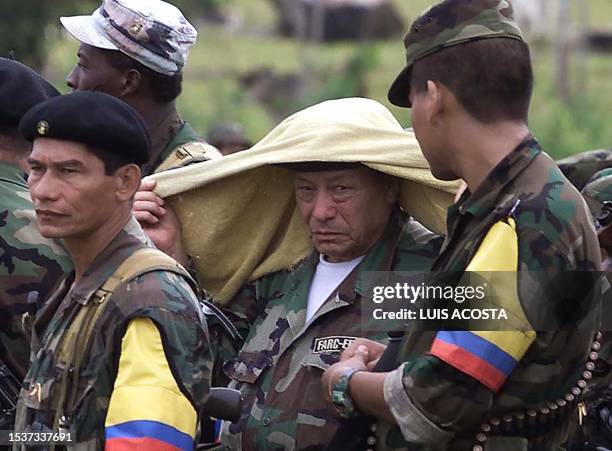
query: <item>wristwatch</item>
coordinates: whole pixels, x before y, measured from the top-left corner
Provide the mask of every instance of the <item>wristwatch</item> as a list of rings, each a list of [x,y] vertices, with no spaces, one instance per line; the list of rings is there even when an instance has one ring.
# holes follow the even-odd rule
[[[360,415],[355,407],[349,392],[349,380],[355,373],[362,370],[354,368],[348,367],[343,370],[341,375],[332,388],[331,395],[332,401],[337,412],[343,418],[352,418]]]

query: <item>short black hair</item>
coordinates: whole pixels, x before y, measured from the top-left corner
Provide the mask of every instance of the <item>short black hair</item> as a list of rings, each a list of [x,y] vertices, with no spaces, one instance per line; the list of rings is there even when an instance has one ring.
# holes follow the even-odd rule
[[[145,66],[139,62],[125,54],[117,50],[110,50],[102,49],[108,63],[115,69],[122,71],[134,69],[140,72],[143,77],[148,80],[153,98],[158,103],[167,103],[173,101],[179,96],[182,91],[182,72],[170,76],[159,73]]]
[[[98,148],[91,146],[87,146],[87,149],[97,157],[103,162],[105,171],[105,175],[110,176],[114,174],[120,167],[134,163],[124,156],[109,152],[103,149]]]
[[[490,123],[500,120],[521,120],[527,122],[529,106],[533,88],[533,73],[529,49],[526,43],[516,39],[500,38],[485,38],[446,48],[418,60],[413,65],[411,83],[415,92],[421,93],[427,90],[427,81],[438,81],[450,90],[469,114],[482,123]]]

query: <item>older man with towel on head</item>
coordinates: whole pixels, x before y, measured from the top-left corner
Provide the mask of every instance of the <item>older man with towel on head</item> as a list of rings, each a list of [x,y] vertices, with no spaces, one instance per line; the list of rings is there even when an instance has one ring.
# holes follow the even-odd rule
[[[222,357],[231,386],[241,390],[246,400],[241,421],[224,426],[221,440],[235,449],[321,449],[331,440],[347,410],[345,401],[332,406],[322,395],[321,376],[324,370],[338,360],[341,351],[359,336],[383,341],[383,332],[375,336],[362,327],[362,286],[366,271],[427,271],[443,240],[429,230],[444,233],[445,208],[451,203],[457,184],[435,180],[412,133],[405,131],[387,109],[376,101],[359,98],[326,101],[297,113],[282,122],[250,150],[218,159],[181,168],[146,178],[134,209],[143,224],[153,223],[163,250],[174,255],[190,256],[203,285],[232,318],[241,335],[241,350],[235,358]],[[151,191],[152,180],[156,183],[155,192],[171,204],[182,224],[182,236],[170,227],[164,229],[172,214]]]

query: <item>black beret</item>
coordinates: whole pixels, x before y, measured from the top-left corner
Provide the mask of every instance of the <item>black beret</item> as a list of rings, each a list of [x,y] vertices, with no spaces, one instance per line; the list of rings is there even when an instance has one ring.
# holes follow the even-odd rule
[[[0,126],[12,127],[16,128],[23,115],[35,105],[52,97],[59,96],[58,90],[36,72],[24,65],[18,62],[0,57]]]
[[[124,158],[131,162],[141,165],[149,160],[151,149],[150,138],[146,125],[141,117],[131,106],[112,96],[99,92],[78,91],[66,95],[55,97],[37,105],[25,114],[19,125],[19,130],[24,138],[30,141],[42,137],[79,142]]]

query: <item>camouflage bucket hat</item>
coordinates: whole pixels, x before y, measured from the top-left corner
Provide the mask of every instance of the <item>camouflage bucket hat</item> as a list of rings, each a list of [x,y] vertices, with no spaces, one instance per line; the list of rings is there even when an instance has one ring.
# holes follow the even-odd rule
[[[612,223],[612,167],[598,172],[591,178],[582,191],[583,196],[588,205],[594,220],[597,230],[603,229]]]
[[[61,17],[60,21],[67,31],[79,41],[101,49],[119,50],[149,68],[159,73],[170,76],[181,72],[187,60],[190,47],[196,42],[197,31],[185,18],[178,8],[161,0],[104,0],[101,6],[90,16]]]
[[[446,48],[475,40],[489,38],[509,38],[523,41],[522,32],[515,21],[513,8],[509,0],[447,0],[433,6],[416,19],[404,39],[407,63],[405,67],[396,78],[389,91],[388,98],[391,103],[403,107],[412,107],[408,97],[410,85],[411,70],[415,61]]]

